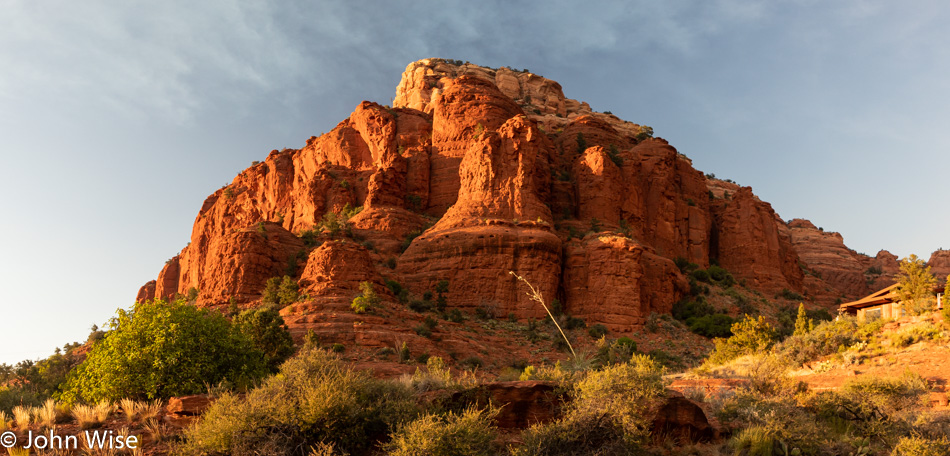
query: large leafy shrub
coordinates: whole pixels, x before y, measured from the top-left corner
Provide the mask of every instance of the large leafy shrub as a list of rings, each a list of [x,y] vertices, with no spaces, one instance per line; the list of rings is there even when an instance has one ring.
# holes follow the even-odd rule
[[[71,372],[63,388],[62,397],[67,400],[93,402],[126,398],[151,399],[198,393],[206,390],[207,385],[226,381],[237,386],[247,385],[262,377],[266,372],[263,355],[242,332],[233,330],[230,322],[219,313],[189,305],[183,300],[171,302],[156,300],[136,304],[129,310],[120,309],[111,322],[111,330],[101,342],[97,343],[84,362]]]
[[[776,342],[777,334],[770,324],[765,321],[763,317],[754,318],[746,314],[743,320],[733,324],[731,328],[732,336],[727,339],[715,339],[715,349],[707,361],[714,364],[720,364],[731,360],[743,355],[752,354],[769,349]]]
[[[331,353],[314,347],[305,347],[283,365],[279,373],[269,378],[259,387],[249,392],[244,399],[231,393],[219,398],[186,433],[176,453],[184,455],[307,455],[311,446],[331,446],[338,452],[361,454],[373,447],[399,425],[416,417],[417,410],[410,387],[399,383],[374,379],[367,371],[353,371]]]
[[[275,308],[246,309],[234,319],[234,324],[237,329],[248,337],[255,347],[264,353],[266,365],[272,372],[276,372],[278,367],[295,352],[293,340],[283,319]]]

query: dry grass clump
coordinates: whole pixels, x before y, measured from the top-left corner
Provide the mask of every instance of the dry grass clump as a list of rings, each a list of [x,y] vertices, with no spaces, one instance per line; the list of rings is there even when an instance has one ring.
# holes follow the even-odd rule
[[[70,416],[71,408],[68,404],[60,404],[51,398],[46,400],[42,406],[33,409],[34,421],[43,428],[50,428],[58,424],[66,422]]]
[[[163,404],[161,400],[151,401],[153,402],[143,401],[135,401],[131,399],[122,399],[119,404],[123,417],[127,423],[132,423],[137,420],[146,421],[156,417],[160,414]]]
[[[154,442],[162,442],[169,436],[169,428],[167,424],[163,423],[160,420],[152,418],[154,419],[148,419],[144,421],[143,428],[150,435]]]
[[[0,410],[0,432],[6,431],[11,428],[10,427],[10,423],[9,422],[10,418],[4,411]]]
[[[16,447],[7,448],[7,452],[8,456],[30,456],[30,450],[18,446]]]
[[[108,420],[110,416],[115,410],[115,405],[108,401],[99,401],[94,408],[95,415],[99,423],[103,423]]]
[[[102,423],[96,420],[96,415],[94,407],[83,404],[72,407],[72,415],[81,429],[90,429]]]
[[[13,415],[14,420],[18,429],[23,430],[27,429],[30,425],[32,420],[32,409],[29,407],[19,406],[15,406],[11,411]]]
[[[114,410],[115,406],[110,402],[106,401],[102,401],[94,406],[84,405],[77,405],[72,408],[72,415],[75,418],[81,429],[89,429],[100,426],[106,421]]]
[[[144,421],[157,418],[160,414],[163,407],[163,402],[160,400],[155,400],[151,402],[142,402],[138,404],[138,413],[140,418]]]
[[[119,406],[125,419],[126,423],[133,423],[138,416],[140,408],[138,403],[132,399],[126,398],[120,400]]]

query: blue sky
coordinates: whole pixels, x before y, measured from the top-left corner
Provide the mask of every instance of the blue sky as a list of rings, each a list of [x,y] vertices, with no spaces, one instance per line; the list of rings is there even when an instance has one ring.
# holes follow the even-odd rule
[[[650,1],[587,3],[565,2],[366,2],[366,6],[325,2],[157,2],[0,0],[0,155],[4,172],[0,184],[0,363],[48,356],[56,346],[85,338],[92,323],[101,325],[120,307],[129,307],[139,286],[157,275],[162,265],[188,242],[192,223],[204,198],[272,149],[302,146],[308,137],[328,131],[365,99],[389,104],[406,64],[425,57],[454,58],[490,66],[522,67],[560,82],[566,95],[653,129],[692,159],[697,169],[750,186],[784,218],[806,217],[827,230],[840,231],[849,247],[873,255],[880,249],[926,257],[938,247],[950,247],[943,230],[950,220],[944,188],[950,159],[946,122],[950,117],[950,31],[950,8],[941,2],[837,1]]]

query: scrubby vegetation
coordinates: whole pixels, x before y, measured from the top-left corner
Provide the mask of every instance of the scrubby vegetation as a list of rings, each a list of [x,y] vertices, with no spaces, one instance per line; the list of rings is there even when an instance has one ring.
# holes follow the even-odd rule
[[[417,296],[391,278],[377,295],[372,283],[364,281],[352,302],[355,313],[392,312],[381,300],[399,301],[418,312],[412,339],[388,342],[388,347],[373,347],[374,358],[414,373],[391,379],[378,379],[343,360],[360,359],[367,348],[331,339],[321,342],[313,331],[297,354],[278,310],[283,296],[297,292],[290,277],[274,277],[263,307],[231,311],[232,322],[215,310],[194,308],[187,300],[147,302],[121,312],[105,331],[93,328],[87,361],[77,367],[74,345],[48,359],[0,369],[0,429],[47,429],[73,422],[80,429],[119,429],[116,423],[148,433],[175,455],[628,455],[632,454],[841,455],[944,455],[950,447],[950,415],[926,406],[932,385],[918,375],[900,369],[887,376],[854,375],[838,389],[810,389],[801,377],[846,368],[856,372],[903,351],[921,351],[921,344],[946,344],[949,324],[919,317],[896,323],[886,320],[861,321],[843,316],[833,320],[826,311],[805,305],[759,306],[766,298],[739,285],[726,270],[714,265],[706,270],[677,260],[697,291],[673,306],[673,315],[652,312],[636,332],[622,333],[590,316],[590,325],[566,313],[558,301],[549,305],[529,283],[527,291],[549,318],[535,319],[501,314],[490,301],[475,309],[448,308],[449,282],[441,279]],[[465,402],[485,388],[482,382],[497,375],[500,380],[550,380],[564,399],[555,418],[514,434],[497,430],[494,419],[506,404]],[[680,378],[710,377],[742,380],[722,390],[682,390],[722,425],[723,440],[687,445],[652,429],[656,408],[668,399],[672,371]],[[465,337],[469,326],[558,347],[562,361],[535,358],[499,360],[489,351],[440,353],[437,346],[445,337]],[[216,400],[194,425],[179,433],[160,424],[161,402],[147,399],[207,391],[211,387]],[[671,333],[706,342],[686,330],[712,339],[713,348],[702,364],[682,374],[699,360],[676,349]],[[464,316],[473,310],[479,319]]]
[[[240,455],[263,454],[308,455],[312,446],[331,446],[336,454],[360,454],[418,415],[418,409],[410,389],[398,383],[373,379],[366,371],[357,371],[347,367],[331,353],[314,348],[304,350],[282,366],[280,374],[269,378],[260,386],[243,397],[230,393],[219,397],[194,428],[187,430],[178,453],[183,455],[222,454]]]

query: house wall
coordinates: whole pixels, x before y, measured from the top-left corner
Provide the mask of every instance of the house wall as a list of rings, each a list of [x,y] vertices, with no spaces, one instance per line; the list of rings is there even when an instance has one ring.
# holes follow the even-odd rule
[[[888,303],[857,310],[857,317],[858,321],[863,322],[870,318],[879,318],[894,319],[902,317],[902,308],[900,303]]]

